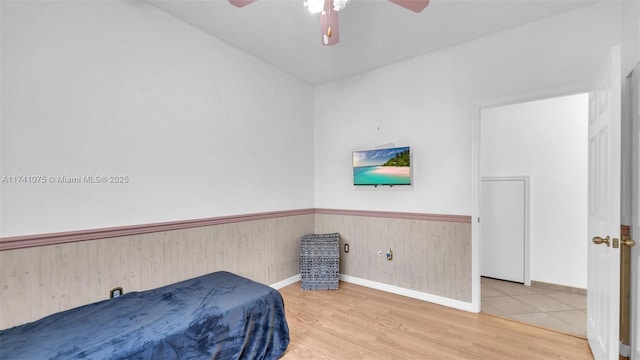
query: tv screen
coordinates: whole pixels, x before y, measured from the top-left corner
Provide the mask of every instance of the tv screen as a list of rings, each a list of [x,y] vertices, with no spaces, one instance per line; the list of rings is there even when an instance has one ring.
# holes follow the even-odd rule
[[[354,185],[411,185],[410,151],[410,147],[391,148],[359,151],[354,151],[352,155],[353,163],[353,171]]]

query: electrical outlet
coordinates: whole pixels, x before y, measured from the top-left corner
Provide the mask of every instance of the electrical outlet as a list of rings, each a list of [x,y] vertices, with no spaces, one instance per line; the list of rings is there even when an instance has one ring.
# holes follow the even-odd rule
[[[117,287],[110,290],[110,298],[115,298],[120,296],[123,295],[123,288],[121,287]]]

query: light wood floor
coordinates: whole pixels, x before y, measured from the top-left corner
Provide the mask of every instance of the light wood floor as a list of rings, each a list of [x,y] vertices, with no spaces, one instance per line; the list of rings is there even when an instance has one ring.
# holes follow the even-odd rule
[[[285,309],[290,332],[290,344],[282,360],[306,359],[543,359],[593,359],[586,340],[482,313],[476,314],[445,307],[348,283],[340,282],[340,290],[322,291],[301,291],[299,282],[280,290],[285,302]]]

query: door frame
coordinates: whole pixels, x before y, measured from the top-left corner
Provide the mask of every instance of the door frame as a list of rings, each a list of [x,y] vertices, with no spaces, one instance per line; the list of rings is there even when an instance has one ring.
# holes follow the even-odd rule
[[[632,232],[631,237],[633,238],[633,231],[638,222],[634,217],[634,213],[638,213],[633,209],[638,203],[637,190],[634,190],[635,185],[638,180],[635,178],[637,169],[636,165],[640,159],[638,153],[634,152],[634,146],[637,146],[637,134],[634,130],[635,114],[637,103],[633,96],[637,96],[637,91],[634,87],[634,73],[640,73],[640,65],[637,65],[635,69],[622,80],[621,106],[621,196],[621,225],[629,225]],[[629,251],[630,258],[630,296],[628,325],[629,327],[629,344],[624,344],[620,341],[620,355],[626,357],[637,360],[631,357],[631,346],[634,342],[632,337],[634,333],[633,327],[634,319],[634,301],[635,281],[633,266],[635,262],[633,258],[634,248],[628,249],[620,245],[621,256],[625,249]],[[621,290],[620,294],[621,312],[620,316],[621,320],[620,324],[622,327],[623,303],[622,280],[623,274],[621,273]],[[640,360],[640,354],[636,350],[636,359]],[[621,257],[621,271],[623,266]],[[639,80],[636,74],[635,81]],[[621,332],[620,339],[624,336]]]
[[[481,248],[480,221],[480,210],[481,206],[480,191],[481,187],[480,164],[481,156],[480,152],[481,142],[481,114],[482,110],[491,108],[560,97],[574,95],[588,92],[589,88],[581,84],[573,84],[568,86],[549,88],[528,92],[508,95],[487,99],[475,101],[472,105],[471,130],[472,128],[472,156],[471,173],[472,187],[471,191],[472,199],[471,245],[472,295],[471,307],[474,312],[479,313],[481,309]]]
[[[640,273],[640,231],[640,63],[633,70],[631,83],[632,109],[631,118],[632,126],[632,195],[633,193],[631,226],[632,238],[636,241],[636,245],[631,248],[631,275],[630,342],[631,349],[630,360],[640,360],[640,306],[638,302],[640,301],[640,280],[638,277]]]

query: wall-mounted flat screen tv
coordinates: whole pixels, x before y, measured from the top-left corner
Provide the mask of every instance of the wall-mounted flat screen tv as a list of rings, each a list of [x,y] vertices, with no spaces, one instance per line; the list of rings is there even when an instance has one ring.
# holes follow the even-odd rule
[[[372,150],[354,151],[352,155],[353,163],[353,173],[354,185],[391,185],[411,185],[410,147],[398,147],[396,148],[389,148]]]

